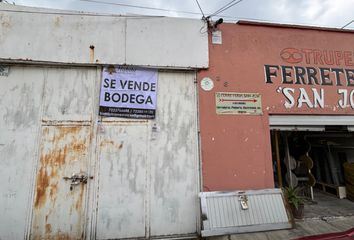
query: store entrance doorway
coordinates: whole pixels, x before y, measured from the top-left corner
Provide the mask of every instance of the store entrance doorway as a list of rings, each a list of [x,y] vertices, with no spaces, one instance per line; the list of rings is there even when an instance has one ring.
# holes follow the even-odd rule
[[[275,121],[271,119],[271,139],[273,164],[275,184],[276,187],[298,186],[302,189],[302,193],[307,200],[305,207],[305,217],[317,217],[354,215],[354,142],[354,133],[351,125],[310,125],[310,121],[303,125],[290,125],[293,120],[288,121],[286,125],[274,124]]]

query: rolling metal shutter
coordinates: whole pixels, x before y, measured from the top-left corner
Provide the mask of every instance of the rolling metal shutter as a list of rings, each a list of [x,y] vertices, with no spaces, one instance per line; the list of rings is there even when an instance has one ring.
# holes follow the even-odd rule
[[[325,126],[347,126],[348,131],[354,131],[354,116],[348,116],[338,115],[334,116],[302,115],[269,115],[269,124],[271,129],[284,130],[293,131],[291,130],[304,131],[325,131]]]

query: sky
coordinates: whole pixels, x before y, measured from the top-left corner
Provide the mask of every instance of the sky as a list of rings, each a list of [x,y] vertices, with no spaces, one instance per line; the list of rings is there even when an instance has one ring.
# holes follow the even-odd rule
[[[224,21],[231,22],[235,22],[238,20],[252,20],[277,23],[307,25],[325,27],[330,27],[341,28],[347,24],[354,20],[354,0],[243,0],[219,14],[222,16],[213,16],[212,19],[216,20],[223,16]],[[87,12],[127,15],[137,14],[192,18],[201,18],[202,14],[197,4],[197,0],[94,0],[6,0],[10,3],[14,2],[17,5],[19,5],[70,10],[75,10]],[[233,0],[198,0],[204,15],[208,16]],[[153,8],[161,8],[166,10],[162,11],[151,9],[145,9],[134,7],[129,7],[118,5],[113,4],[125,4]],[[346,27],[346,29],[354,29],[354,22]],[[181,13],[183,12],[190,12],[194,14]],[[172,11],[166,11],[167,9]]]

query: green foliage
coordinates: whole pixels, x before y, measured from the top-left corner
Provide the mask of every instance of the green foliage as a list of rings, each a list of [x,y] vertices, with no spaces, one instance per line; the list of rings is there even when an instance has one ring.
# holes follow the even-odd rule
[[[303,197],[299,195],[299,193],[301,190],[300,188],[296,187],[287,187],[283,189],[284,194],[286,199],[289,204],[294,206],[297,210],[299,206],[300,205],[304,203],[304,199]]]

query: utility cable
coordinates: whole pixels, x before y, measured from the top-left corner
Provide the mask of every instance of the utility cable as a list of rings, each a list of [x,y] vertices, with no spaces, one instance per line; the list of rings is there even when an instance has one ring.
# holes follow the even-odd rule
[[[354,22],[354,20],[351,20],[350,22],[346,24],[342,27],[340,28],[343,29],[348,26]]]
[[[128,15],[106,14],[91,13],[83,12],[55,12],[53,11],[49,12],[25,10],[19,10],[1,9],[0,7],[0,12],[28,13],[31,13],[47,15],[70,15],[93,16],[113,17],[130,18],[161,18],[165,16],[152,16],[136,14],[132,15]],[[264,19],[253,18],[241,17],[236,17],[224,15],[220,15],[221,12],[226,10],[225,6],[231,7],[236,4],[243,0],[240,0],[232,4],[233,1],[221,8],[217,11],[210,15],[206,14],[208,17],[215,16],[221,17],[230,21],[247,20],[274,23],[276,22],[274,20]],[[153,10],[157,10],[169,12],[183,13],[187,14],[200,15],[200,13],[194,12],[184,11],[172,10],[170,9],[156,8],[140,6],[124,4],[124,5],[128,7],[134,7],[145,8]],[[107,2],[104,2],[92,0],[76,0],[79,1],[90,2],[94,2],[102,4],[117,5],[121,6],[123,4]],[[341,28],[342,29],[346,27],[354,22],[354,19]],[[8,0],[2,0],[2,2],[8,2]],[[302,23],[300,24],[308,25],[308,23]],[[284,23],[287,24],[297,24],[295,23]],[[277,22],[280,23],[282,22]]]
[[[239,0],[236,2],[235,2],[236,0],[232,0],[232,1],[225,5],[221,8],[212,14],[208,16],[210,17],[215,16],[221,13],[235,5],[243,1],[244,0]]]
[[[198,0],[196,0],[196,2],[202,14],[202,19],[205,19],[205,16],[199,3]]]
[[[240,0],[236,2],[231,5],[230,5],[222,10],[223,11],[220,11],[216,14],[219,14],[223,12],[237,4],[243,1],[244,0]]]
[[[200,13],[197,12],[185,11],[176,10],[163,8],[159,8],[143,6],[126,4],[110,2],[105,1],[91,0],[76,0],[78,1],[95,3],[108,5],[112,5],[128,7],[135,8],[152,10],[168,12],[182,13],[187,14],[196,15],[200,16]],[[225,16],[217,14],[213,14],[213,16],[226,17],[224,18],[236,19],[235,17],[231,16]],[[200,9],[203,15],[203,12],[200,7]],[[206,13],[208,14],[204,14],[204,16],[210,14]]]
[[[0,12],[4,12],[23,13],[37,14],[50,15],[65,15],[90,16],[97,17],[95,16],[110,17],[130,18],[142,19],[151,18],[162,18],[165,16],[157,16],[137,15],[126,15],[106,14],[87,13],[83,12],[52,12],[36,11],[20,10],[0,9]]]
[[[198,1],[199,0],[196,0],[196,2],[199,8],[201,13],[202,13],[202,20],[204,23],[202,27],[200,29],[200,33],[203,34],[207,33],[208,29],[208,20],[205,16],[203,11]]]
[[[135,5],[118,3],[108,2],[104,1],[90,0],[79,0],[79,1],[97,3],[101,4],[114,5],[126,7],[142,9],[145,9],[159,11],[170,12],[183,13],[187,14],[200,15],[200,13],[197,13],[188,11],[170,10],[172,9],[159,8],[144,6]]]
[[[229,5],[236,1],[237,0],[232,0],[232,1],[223,6],[216,11],[212,14],[210,16],[216,15],[218,12],[222,10]]]

